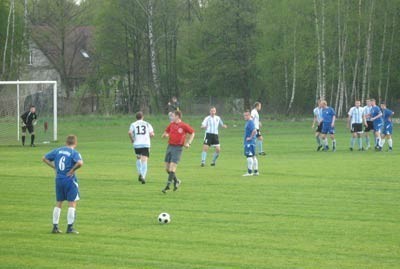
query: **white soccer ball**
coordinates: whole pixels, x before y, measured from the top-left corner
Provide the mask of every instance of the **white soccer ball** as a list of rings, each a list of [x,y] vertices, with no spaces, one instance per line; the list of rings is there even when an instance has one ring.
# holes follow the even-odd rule
[[[164,213],[159,214],[158,219],[158,220],[160,224],[167,224],[171,222],[171,219],[169,214],[164,212]]]

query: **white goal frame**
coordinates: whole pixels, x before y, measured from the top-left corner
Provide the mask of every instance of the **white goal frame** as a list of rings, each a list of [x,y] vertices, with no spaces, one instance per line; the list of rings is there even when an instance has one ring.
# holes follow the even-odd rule
[[[19,142],[20,134],[20,108],[19,110],[20,104],[20,85],[37,84],[49,84],[53,85],[53,140],[57,142],[57,81],[22,81],[16,80],[18,81],[0,81],[0,85],[16,85],[17,87],[17,138]]]

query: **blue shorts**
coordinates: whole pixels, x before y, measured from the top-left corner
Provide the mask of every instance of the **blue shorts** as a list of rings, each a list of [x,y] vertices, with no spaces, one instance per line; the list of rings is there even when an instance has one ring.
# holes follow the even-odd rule
[[[381,132],[385,135],[391,135],[393,131],[393,126],[392,122],[388,122],[390,123],[386,123],[385,122],[383,132]]]
[[[329,122],[323,122],[322,124],[322,128],[321,133],[324,134],[335,134],[335,128],[330,126],[333,123]]]
[[[244,155],[247,157],[254,157],[256,155],[255,152],[255,144],[245,144],[244,147]]]
[[[63,201],[67,200],[69,202],[77,201],[80,199],[79,194],[79,187],[75,177],[69,177],[68,178],[56,179],[56,200],[59,201]]]
[[[377,122],[375,121],[373,122],[374,132],[380,132],[382,131],[383,123],[381,122]]]

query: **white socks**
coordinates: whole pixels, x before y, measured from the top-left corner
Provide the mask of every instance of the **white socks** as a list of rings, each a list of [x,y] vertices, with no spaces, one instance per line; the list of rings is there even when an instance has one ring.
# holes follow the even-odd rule
[[[67,221],[68,225],[70,225],[74,224],[75,220],[76,213],[76,209],[72,207],[69,207],[68,210],[67,217]],[[60,216],[61,212],[61,208],[55,207],[54,206],[53,215],[53,225],[58,225],[59,223]]]
[[[61,211],[61,208],[55,207],[54,206],[53,215],[53,224],[57,224],[57,225],[59,224],[59,220]]]
[[[254,171],[258,171],[258,159],[255,157],[253,160],[253,165]]]
[[[140,159],[137,159],[136,162],[136,166],[138,174],[141,174],[141,168],[142,164]]]
[[[388,144],[391,149],[393,146],[393,142],[391,137],[389,140],[388,138]]]
[[[141,174],[143,178],[146,178],[147,172],[147,163],[148,162],[145,161],[141,162],[141,170],[140,174]]]
[[[76,209],[72,207],[69,207],[68,210],[67,219],[68,225],[72,225],[75,221],[75,217]]]
[[[249,173],[249,174],[252,173],[253,165],[253,157],[248,157],[247,160],[247,165]]]

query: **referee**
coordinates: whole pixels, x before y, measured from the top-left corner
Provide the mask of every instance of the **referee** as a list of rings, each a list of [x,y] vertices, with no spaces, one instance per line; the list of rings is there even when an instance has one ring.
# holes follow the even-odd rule
[[[35,140],[34,125],[36,125],[36,118],[37,120],[36,110],[35,106],[31,105],[29,110],[22,114],[21,118],[23,122],[22,127],[22,145],[25,146],[26,129],[27,130],[31,136],[31,147],[35,147],[34,140]]]

